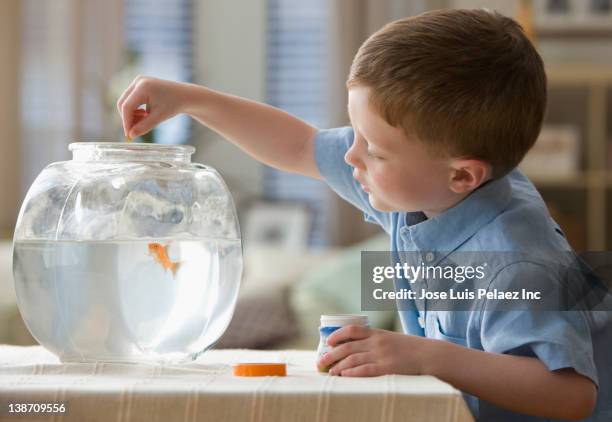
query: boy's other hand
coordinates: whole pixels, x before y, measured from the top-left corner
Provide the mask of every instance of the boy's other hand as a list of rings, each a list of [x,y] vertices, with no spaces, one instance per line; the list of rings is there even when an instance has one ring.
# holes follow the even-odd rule
[[[349,325],[337,330],[328,337],[327,343],[332,349],[323,356],[318,363],[319,368],[332,367],[329,371],[330,375],[354,376],[376,376],[390,374],[418,375],[423,373],[424,360],[426,356],[425,350],[430,340],[428,339],[380,329],[373,329],[365,326]]]
[[[117,101],[117,108],[122,118],[125,137],[134,138],[146,134],[160,123],[180,113],[184,95],[181,88],[186,84],[142,76],[138,76],[132,82]],[[141,105],[146,105],[147,114],[143,117],[136,112]]]

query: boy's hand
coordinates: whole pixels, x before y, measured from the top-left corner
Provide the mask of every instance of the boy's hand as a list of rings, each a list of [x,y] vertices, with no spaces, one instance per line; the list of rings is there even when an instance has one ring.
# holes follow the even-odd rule
[[[147,133],[160,123],[178,114],[186,114],[233,143],[256,159],[275,168],[316,178],[321,178],[314,154],[314,139],[319,130],[301,120],[283,111],[261,103],[216,91],[203,86],[187,83],[175,82],[148,77],[139,76],[129,86],[118,100],[117,107],[122,117],[124,130],[126,137],[133,138]],[[146,113],[135,111],[146,104]]]
[[[354,376],[375,376],[387,374],[419,375],[423,373],[424,360],[427,355],[425,351],[430,340],[423,338],[385,330],[368,328],[364,326],[350,325],[337,330],[328,337],[328,345],[333,348],[322,357],[318,363],[320,368],[333,366],[329,371],[331,375]]]
[[[183,88],[185,84],[148,77],[138,76],[122,94],[117,103],[118,110],[122,117],[125,136],[131,139],[147,133],[160,123],[180,113],[185,97]],[[135,111],[143,104],[147,106],[147,114],[143,117]]]
[[[590,379],[571,368],[551,371],[537,358],[487,352],[468,348],[441,340],[431,339],[360,326],[351,325],[342,328],[329,335],[328,344],[333,348],[320,359],[317,366],[324,368],[333,365],[329,371],[330,375],[355,376],[375,376],[387,374],[422,375],[432,375],[462,391],[509,410],[539,417],[557,419],[584,419],[592,413],[597,401],[597,388]]]

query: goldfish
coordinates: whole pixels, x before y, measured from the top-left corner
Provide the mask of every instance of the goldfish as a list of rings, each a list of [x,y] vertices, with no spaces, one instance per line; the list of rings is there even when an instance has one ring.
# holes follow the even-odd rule
[[[174,277],[181,263],[178,262],[172,262],[169,257],[167,250],[169,245],[164,246],[159,243],[149,243],[148,245],[149,253],[152,254],[156,262],[157,262],[166,270],[170,269]]]

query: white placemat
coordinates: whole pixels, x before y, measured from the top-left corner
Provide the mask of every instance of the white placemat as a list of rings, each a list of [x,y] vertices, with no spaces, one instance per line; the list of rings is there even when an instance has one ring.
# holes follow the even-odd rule
[[[177,365],[151,365],[104,363],[79,363],[61,364],[56,357],[41,347],[0,346],[0,404],[4,407],[0,420],[7,416],[7,406],[11,403],[65,403],[69,413],[37,420],[72,421],[222,421],[382,421],[473,421],[459,390],[433,377],[392,375],[370,378],[334,377],[318,373],[315,368],[315,352],[295,351],[210,350],[193,363]],[[231,364],[239,362],[287,362],[287,377],[233,377]]]

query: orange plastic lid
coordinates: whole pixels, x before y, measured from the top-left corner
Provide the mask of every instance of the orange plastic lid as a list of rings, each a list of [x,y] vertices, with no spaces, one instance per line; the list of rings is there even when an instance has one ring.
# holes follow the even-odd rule
[[[235,376],[255,377],[260,376],[286,376],[286,363],[241,363],[233,365],[233,372]]]

